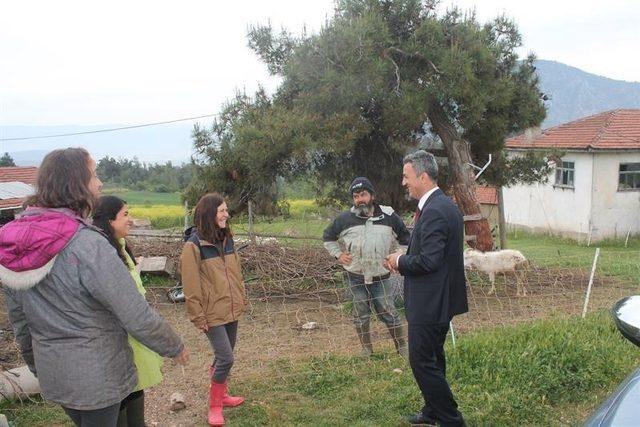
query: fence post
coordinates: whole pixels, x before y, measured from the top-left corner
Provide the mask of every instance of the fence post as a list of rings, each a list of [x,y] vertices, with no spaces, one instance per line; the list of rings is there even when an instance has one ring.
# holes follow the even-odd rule
[[[584,305],[583,307],[582,318],[585,318],[587,310],[594,278],[597,262],[600,251],[599,246],[596,250],[592,267],[590,278],[588,285],[587,292],[586,292]]]
[[[248,230],[250,241],[255,244],[255,238],[253,226],[253,213],[252,202],[250,199],[248,202]]]
[[[187,230],[189,226],[189,218],[188,203],[185,199],[184,204],[184,230]]]
[[[452,321],[450,321],[450,327],[452,342],[453,348],[457,347],[456,346],[456,342],[454,329]]]

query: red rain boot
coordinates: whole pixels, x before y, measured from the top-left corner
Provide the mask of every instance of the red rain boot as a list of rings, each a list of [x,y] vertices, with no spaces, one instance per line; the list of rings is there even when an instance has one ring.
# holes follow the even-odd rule
[[[226,389],[226,384],[222,383],[216,383],[211,381],[210,395],[208,417],[208,422],[210,426],[223,426],[225,422],[223,415],[223,407],[222,402]]]
[[[229,396],[227,392],[229,387],[225,387],[225,392],[223,398],[223,407],[235,407],[241,405],[245,400],[245,398],[240,396]],[[213,385],[213,373],[214,369],[212,365],[209,369],[209,373],[211,382]],[[225,385],[229,383],[226,381]]]
[[[222,402],[223,403],[223,407],[234,407],[238,406],[244,402],[246,398],[239,396],[231,396],[227,393],[228,389],[228,383],[225,383],[225,391]]]

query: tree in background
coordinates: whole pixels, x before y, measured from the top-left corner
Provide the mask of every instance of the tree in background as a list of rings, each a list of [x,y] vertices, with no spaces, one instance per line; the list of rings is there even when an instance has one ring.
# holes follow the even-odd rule
[[[137,158],[131,159],[116,159],[112,157],[106,156],[99,160],[97,166],[97,172],[103,182],[108,185],[119,186],[134,190],[142,190],[158,192],[179,192],[184,191],[192,179],[194,167],[190,164],[179,166],[174,166],[170,161],[163,164],[148,164],[140,162]]]
[[[253,201],[258,212],[265,214],[277,214],[278,178],[291,179],[307,174],[310,161],[310,149],[327,129],[315,124],[316,115],[303,113],[294,115],[283,105],[273,103],[262,89],[252,97],[239,93],[228,103],[209,129],[194,125],[193,137],[196,154],[193,161],[197,168],[196,177],[185,193],[185,199],[194,204],[202,194],[211,191],[221,192],[229,198],[231,209],[236,212],[245,208],[249,200]],[[333,127],[341,125],[337,120],[328,124]]]
[[[277,35],[269,25],[254,26],[249,32],[249,45],[266,64],[270,72],[282,78],[282,83],[271,99],[262,93],[252,100],[234,100],[209,132],[197,128],[194,134],[207,178],[196,181],[236,195],[239,202],[262,195],[275,201],[269,189],[277,176],[293,177],[300,173],[314,176],[319,188],[317,193],[327,198],[344,198],[346,185],[354,176],[367,175],[375,184],[381,199],[397,207],[407,207],[401,184],[400,167],[404,154],[419,148],[423,134],[432,132],[441,140],[447,158],[446,175],[441,178],[443,186],[448,186],[465,215],[481,214],[476,197],[474,171],[468,164],[484,164],[491,153],[496,160],[486,179],[489,183],[501,184],[545,178],[546,163],[538,156],[508,160],[503,152],[505,137],[540,123],[546,115],[531,56],[520,62],[515,51],[522,41],[514,23],[502,16],[481,25],[473,13],[464,14],[454,7],[438,15],[436,0],[337,0],[333,17],[315,34],[295,37],[284,30]],[[489,250],[493,246],[488,221],[466,222],[466,233],[476,235],[478,249]]]
[[[10,156],[8,152],[5,152],[3,156],[0,157],[0,167],[15,167],[16,165],[13,158]]]

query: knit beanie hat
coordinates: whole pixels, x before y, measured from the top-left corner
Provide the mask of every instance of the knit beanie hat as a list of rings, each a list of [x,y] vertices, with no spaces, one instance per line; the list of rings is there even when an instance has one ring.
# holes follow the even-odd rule
[[[365,190],[367,190],[371,194],[375,194],[375,190],[371,182],[365,177],[358,177],[354,179],[349,188],[349,191],[351,194]]]

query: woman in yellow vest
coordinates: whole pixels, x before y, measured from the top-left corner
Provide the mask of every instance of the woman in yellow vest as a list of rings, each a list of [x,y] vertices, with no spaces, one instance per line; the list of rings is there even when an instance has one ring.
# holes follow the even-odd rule
[[[144,295],[145,291],[140,275],[137,269],[134,256],[125,239],[128,234],[133,222],[129,214],[128,207],[125,201],[115,196],[102,196],[98,201],[93,214],[93,224],[102,230],[107,238],[129,270],[135,282],[140,293]],[[162,381],[161,367],[163,359],[157,354],[129,335],[128,341],[133,351],[134,362],[137,370],[138,382],[133,392],[122,401],[118,422],[118,427],[144,427],[144,390]]]

